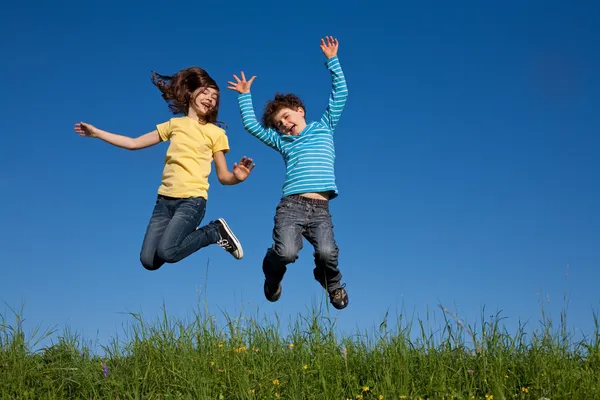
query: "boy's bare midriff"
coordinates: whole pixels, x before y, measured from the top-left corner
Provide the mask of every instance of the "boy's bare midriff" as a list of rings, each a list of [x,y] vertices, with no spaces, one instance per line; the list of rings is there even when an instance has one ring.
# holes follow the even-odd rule
[[[300,194],[300,196],[309,198],[313,199],[322,200],[329,200],[329,193],[327,192],[313,192],[309,193],[304,193]]]

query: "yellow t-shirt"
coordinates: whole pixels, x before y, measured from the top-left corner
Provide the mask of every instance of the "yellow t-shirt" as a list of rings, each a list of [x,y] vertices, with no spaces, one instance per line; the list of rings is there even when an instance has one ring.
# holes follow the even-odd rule
[[[200,197],[208,199],[208,177],[210,173],[214,153],[220,151],[227,153],[229,149],[228,139],[223,129],[211,123],[203,124],[191,118],[186,116],[173,118],[166,122],[157,125],[157,130],[162,141],[171,140],[165,156],[165,164],[162,177],[162,183],[158,190],[159,194],[166,196],[179,198]]]

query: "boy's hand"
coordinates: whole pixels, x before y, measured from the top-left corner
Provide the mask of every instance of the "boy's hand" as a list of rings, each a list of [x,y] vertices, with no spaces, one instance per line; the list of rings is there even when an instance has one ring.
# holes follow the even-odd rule
[[[250,92],[249,91],[252,83],[256,77],[257,76],[253,76],[249,81],[246,81],[246,79],[243,71],[242,70],[241,75],[242,79],[241,80],[234,74],[233,76],[237,83],[231,82],[233,81],[228,81],[228,84],[231,84],[227,88],[236,91],[241,94]]]
[[[76,123],[74,128],[75,132],[79,133],[80,136],[85,136],[94,138],[97,137],[99,129],[90,124],[89,124],[83,122],[79,123]]]
[[[329,59],[335,56],[337,56],[338,46],[339,45],[338,40],[331,36],[327,36],[325,39],[321,39],[321,43],[320,47],[327,59]]]
[[[233,168],[233,174],[238,181],[244,181],[249,175],[252,170],[255,166],[252,159],[245,156],[240,160],[240,164],[234,163]]]

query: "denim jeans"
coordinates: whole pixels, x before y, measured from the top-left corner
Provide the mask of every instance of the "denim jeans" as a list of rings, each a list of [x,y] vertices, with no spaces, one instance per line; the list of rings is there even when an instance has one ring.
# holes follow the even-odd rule
[[[219,229],[214,221],[196,230],[205,215],[206,207],[206,200],[200,197],[192,198],[172,198],[158,195],[151,218],[148,225],[143,242],[140,255],[140,261],[147,270],[156,270],[166,263],[175,263],[204,247],[217,242],[219,238]]]
[[[329,291],[339,288],[342,276],[338,268],[338,256],[339,250],[334,238],[333,225],[327,201],[310,199],[299,196],[289,196],[281,199],[276,209],[273,232],[273,246],[268,249],[263,261],[263,270],[267,283],[276,284],[282,280],[287,269],[287,265],[296,261],[299,252],[303,246],[303,236],[314,248],[314,259],[315,267],[313,271],[314,277],[321,285]]]

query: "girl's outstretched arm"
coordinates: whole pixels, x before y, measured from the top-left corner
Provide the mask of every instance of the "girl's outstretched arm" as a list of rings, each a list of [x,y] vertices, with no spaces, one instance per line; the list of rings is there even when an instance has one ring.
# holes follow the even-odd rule
[[[157,130],[152,131],[138,137],[134,138],[108,132],[100,129],[88,123],[81,122],[76,124],[74,130],[82,136],[85,136],[94,138],[98,138],[112,145],[129,150],[137,150],[149,147],[157,144],[161,141]]]
[[[233,172],[228,171],[225,154],[222,150],[214,153],[213,157],[215,164],[216,173],[220,183],[224,185],[232,185],[239,184],[247,178],[254,167],[253,160],[244,156],[241,159],[239,163],[234,163]]]

